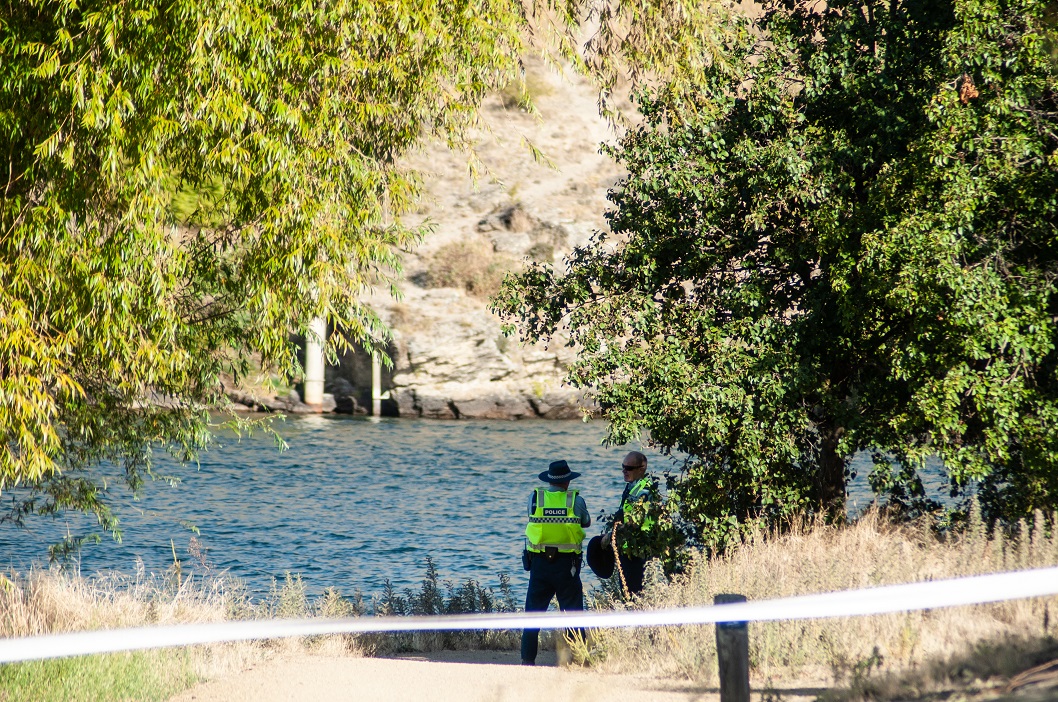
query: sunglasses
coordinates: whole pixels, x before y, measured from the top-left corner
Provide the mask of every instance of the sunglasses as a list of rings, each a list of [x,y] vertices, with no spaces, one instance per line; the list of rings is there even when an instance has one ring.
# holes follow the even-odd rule
[[[633,471],[643,467],[644,466],[638,466],[622,465],[622,470],[625,471]]]

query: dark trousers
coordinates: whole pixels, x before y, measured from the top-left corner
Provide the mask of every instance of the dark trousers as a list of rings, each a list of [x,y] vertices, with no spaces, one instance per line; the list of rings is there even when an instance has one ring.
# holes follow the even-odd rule
[[[583,589],[580,577],[580,556],[575,554],[560,554],[552,561],[542,554],[533,555],[530,566],[530,576],[525,605],[525,612],[546,611],[552,598],[557,597],[560,610],[583,610]],[[535,662],[537,656],[539,629],[525,629],[522,636],[521,647],[521,658],[523,662]]]

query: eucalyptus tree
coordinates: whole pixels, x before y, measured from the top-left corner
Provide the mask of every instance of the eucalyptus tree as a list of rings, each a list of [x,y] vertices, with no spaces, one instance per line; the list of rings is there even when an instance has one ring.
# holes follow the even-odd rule
[[[429,138],[464,148],[479,120],[478,107],[489,91],[519,80],[519,60],[525,51],[542,50],[596,76],[605,93],[636,66],[662,77],[685,72],[702,22],[710,22],[714,5],[666,0],[629,5],[601,0],[539,1],[275,0],[0,0],[0,493],[12,499],[7,521],[77,509],[95,513],[103,530],[117,527],[109,505],[111,483],[137,488],[155,473],[152,454],[164,450],[187,462],[209,442],[214,412],[226,406],[219,381],[261,363],[291,377],[299,372],[290,337],[319,315],[340,323],[330,348],[356,341],[369,346],[384,340],[387,330],[360,298],[367,288],[396,284],[401,252],[417,242],[422,231],[405,227],[399,218],[417,195],[417,175],[400,166],[402,155]],[[585,51],[575,37],[588,19],[596,31]]]
[[[639,94],[642,121],[611,152],[629,174],[610,194],[609,228],[565,260],[565,272],[539,263],[508,281],[493,304],[528,340],[550,339],[563,327],[579,351],[568,380],[593,392],[610,419],[610,440],[619,443],[648,434],[658,446],[690,455],[681,475],[670,478],[670,500],[642,521],[645,538],[671,557],[684,539],[720,544],[750,524],[778,525],[806,512],[842,517],[853,454],[874,451],[873,487],[896,509],[914,512],[937,507],[924,493],[919,473],[930,454],[943,459],[954,497],[978,494],[990,518],[1014,519],[1058,507],[1058,75],[1055,3],[1032,0],[834,0],[824,4],[769,0],[758,20],[730,14],[717,59],[698,78],[697,91],[659,86]]]

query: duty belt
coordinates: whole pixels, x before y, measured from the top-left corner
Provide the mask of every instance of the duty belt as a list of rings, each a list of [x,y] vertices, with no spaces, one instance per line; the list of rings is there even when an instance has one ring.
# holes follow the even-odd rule
[[[544,558],[547,562],[552,563],[559,561],[559,560],[579,563],[583,555],[579,552],[559,552],[555,547],[545,547],[544,551],[538,552],[528,551],[530,559],[537,558]]]
[[[528,548],[529,552],[546,553],[555,553],[564,552],[572,555],[581,553],[582,547],[581,543],[571,544],[537,544],[529,543]]]

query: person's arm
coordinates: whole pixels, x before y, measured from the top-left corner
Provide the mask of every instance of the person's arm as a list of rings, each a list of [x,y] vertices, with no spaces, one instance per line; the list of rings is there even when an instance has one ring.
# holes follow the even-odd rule
[[[617,524],[621,522],[623,518],[623,512],[629,490],[629,485],[626,485],[617,511],[613,515],[614,520],[610,527],[603,531],[601,545],[608,550],[611,546],[613,531]]]
[[[602,533],[601,546],[607,550],[611,548],[611,541],[615,524],[620,521],[621,511],[619,510],[615,515],[615,521],[610,526],[606,527]]]
[[[584,528],[591,526],[591,518],[584,499],[579,495],[577,495],[574,505],[574,513],[580,517],[580,525]]]

